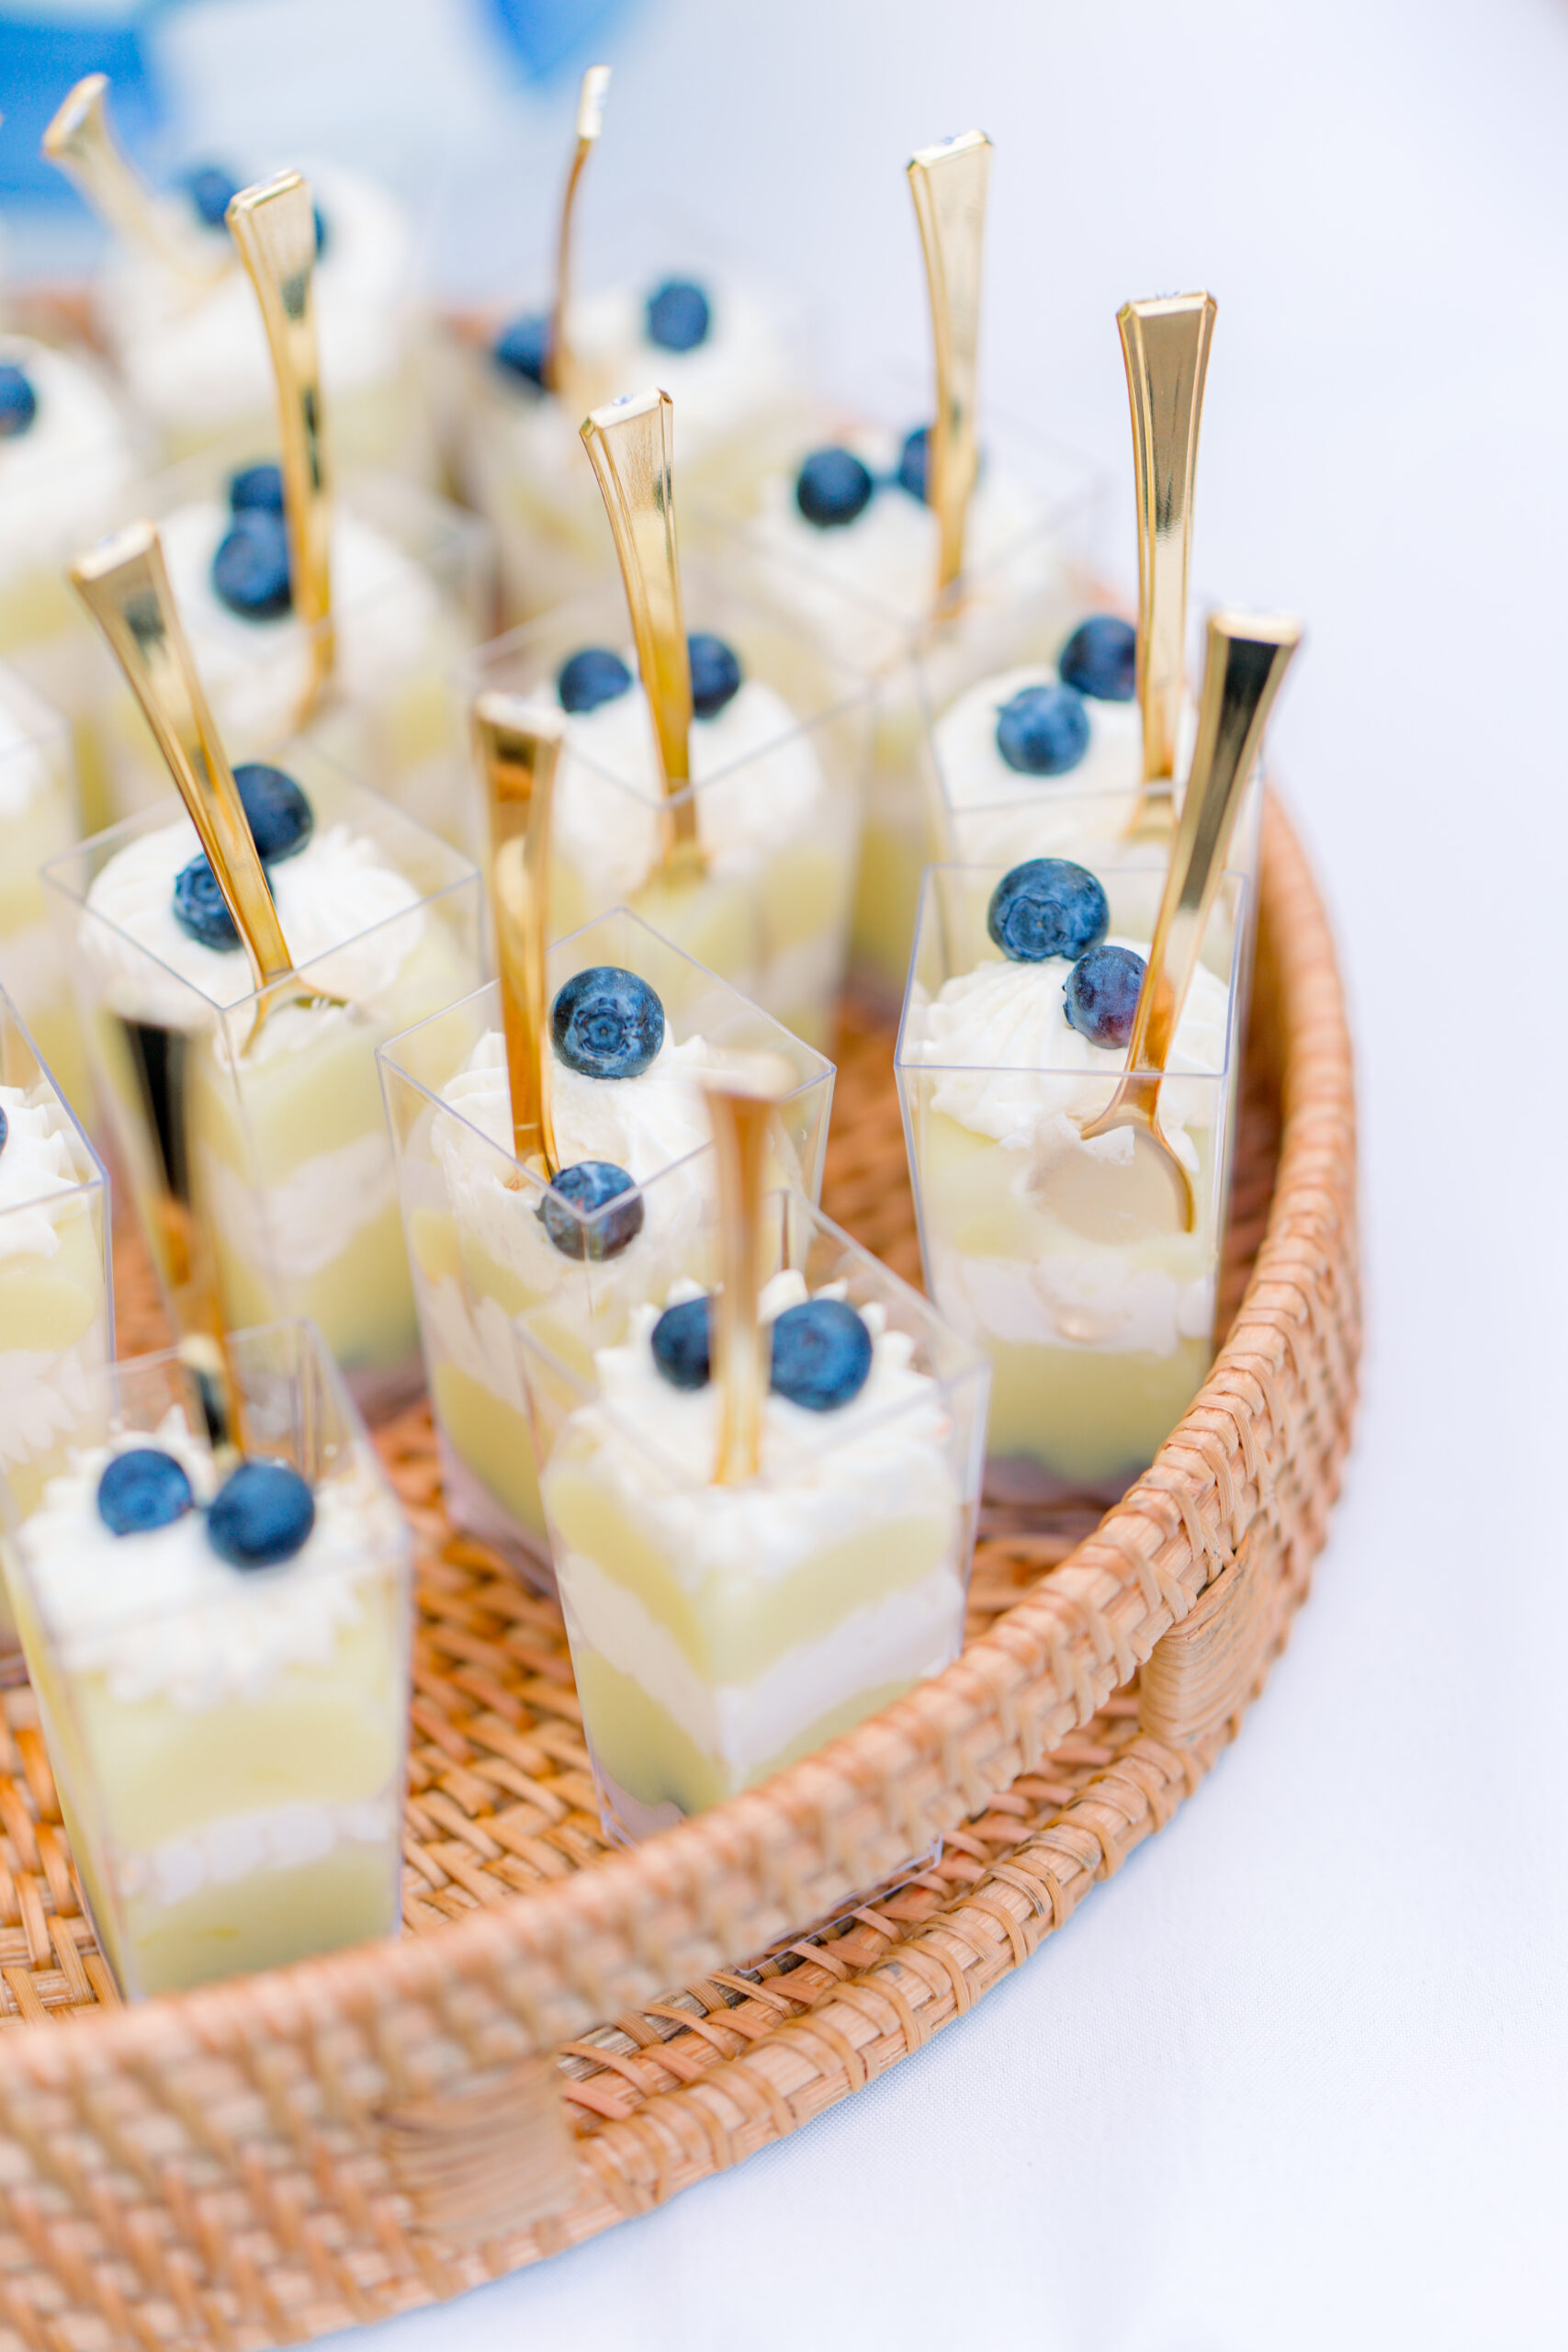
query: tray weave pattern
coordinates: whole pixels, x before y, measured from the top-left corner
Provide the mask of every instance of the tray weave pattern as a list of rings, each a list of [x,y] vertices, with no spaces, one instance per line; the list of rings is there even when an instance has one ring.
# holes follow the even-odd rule
[[[1049,1531],[980,1544],[966,1649],[950,1673],[774,1782],[626,1856],[602,1840],[559,1613],[446,1525],[427,1412],[405,1414],[379,1440],[421,1542],[403,1940],[129,2011],[119,2007],[86,1922],[29,1693],[6,1694],[0,1718],[0,2352],[268,2346],[443,2298],[583,2239],[790,2132],[924,2043],[1032,1951],[1197,1786],[1237,1727],[1305,1592],[1348,1440],[1359,1347],[1353,1086],[1339,985],[1320,903],[1286,820],[1271,807],[1266,829],[1258,984],[1225,1275],[1231,1333],[1200,1399],[1149,1473],[1105,1519],[1066,1511]],[[887,1032],[845,1021],[826,1198],[830,1212],[906,1275],[919,1269]],[[129,1240],[118,1254],[122,1347],[135,1352],[162,1338],[147,1267]],[[908,1860],[942,1837],[941,1860],[908,1880]],[[898,1893],[844,1908],[905,1867]]]

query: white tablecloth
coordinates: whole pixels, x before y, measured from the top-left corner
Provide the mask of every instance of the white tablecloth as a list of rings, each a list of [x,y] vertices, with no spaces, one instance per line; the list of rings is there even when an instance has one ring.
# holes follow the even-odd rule
[[[712,210],[821,299],[847,372],[888,351],[923,359],[920,267],[901,166],[912,146],[978,121],[996,138],[987,314],[987,389],[1115,469],[1112,569],[1132,574],[1129,438],[1114,312],[1123,296],[1208,284],[1220,299],[1199,481],[1196,573],[1203,591],[1305,615],[1311,633],[1280,712],[1275,752],[1337,912],[1360,1044],[1371,1333],[1359,1442],[1314,1595],[1265,1699],[1198,1798],[1024,1968],[926,2052],[778,2150],[549,2266],[365,2335],[365,2352],[570,2345],[574,2352],[757,2352],[811,2344],[1013,2344],[1038,2352],[1323,2352],[1323,2346],[1531,2347],[1564,2342],[1564,1499],[1546,1484],[1563,1458],[1563,803],[1568,795],[1568,215],[1563,199],[1568,13],[1551,0],[967,0],[675,1],[626,28],[595,194],[605,206],[655,190],[677,209]],[[558,109],[528,168],[549,184],[566,120]]]

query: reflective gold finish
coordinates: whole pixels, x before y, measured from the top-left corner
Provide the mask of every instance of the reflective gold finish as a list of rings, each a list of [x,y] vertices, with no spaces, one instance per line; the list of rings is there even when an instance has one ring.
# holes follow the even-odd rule
[[[693,715],[689,654],[683,616],[672,484],[672,404],[668,394],[657,389],[609,403],[591,413],[581,432],[603,494],[625,585],[642,681],[651,710],[667,797],[664,871],[701,874],[702,857],[694,803],[690,790],[689,736]]]
[[[43,133],[42,153],[63,172],[112,233],[132,249],[148,254],[183,278],[195,289],[209,287],[225,273],[229,261],[204,250],[195,232],[184,235],[175,214],[151,192],[118,147],[108,124],[107,109],[107,79],[95,73],[75,84]]]
[[[1086,1140],[1125,1128],[1159,1160],[1169,1186],[1175,1229],[1192,1231],[1196,1207],[1190,1176],[1160,1131],[1157,1115],[1160,1084],[1219,887],[1243,793],[1258,762],[1270,708],[1302,633],[1297,621],[1221,612],[1210,616],[1197,743],[1127,1051],[1126,1071],[1107,1110],[1081,1128]]]
[[[518,1162],[550,1180],[559,1169],[551,1117],[551,1052],[547,1004],[547,883],[551,812],[556,769],[566,731],[564,718],[504,693],[489,691],[477,697],[473,712],[474,731],[486,778],[490,824],[491,902],[510,1086],[514,1152]]]
[[[923,247],[932,319],[936,386],[935,414],[930,435],[928,499],[940,525],[938,594],[950,587],[962,571],[967,509],[978,469],[976,412],[978,332],[985,214],[992,147],[985,133],[973,130],[918,152],[907,167]]]
[[[1128,302],[1118,315],[1130,400],[1134,458],[1139,558],[1138,691],[1143,721],[1144,789],[1134,830],[1169,830],[1170,781],[1174,777],[1186,669],[1185,643],[1193,491],[1203,390],[1216,306],[1212,295],[1201,293]]]
[[[236,194],[228,207],[228,223],[256,294],[275,370],[294,613],[309,633],[312,652],[312,681],[297,723],[303,723],[333,667],[330,565],[331,502],[313,295],[316,242],[315,212],[309,185],[298,172],[288,172]]]
[[[721,1425],[713,1484],[738,1486],[755,1476],[760,1467],[762,1416],[770,1374],[759,1309],[767,1268],[761,1210],[768,1148],[777,1096],[763,1072],[728,1071],[704,1080],[714,1133],[718,1196],[720,1288],[713,1332],[714,1374],[720,1390]]]
[[[602,130],[604,107],[611,77],[611,67],[600,63],[587,68],[581,82],[576,125],[576,141],[562,202],[558,239],[556,289],[544,368],[545,389],[564,398],[571,397],[575,379],[568,326],[573,215],[581,177]]]

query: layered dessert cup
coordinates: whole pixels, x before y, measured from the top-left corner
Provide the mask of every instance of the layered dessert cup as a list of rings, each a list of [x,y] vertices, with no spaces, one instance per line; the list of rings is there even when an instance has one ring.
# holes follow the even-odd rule
[[[447,679],[491,626],[491,538],[483,524],[433,493],[381,475],[346,476],[333,497],[331,544],[332,612],[313,628],[295,615],[279,468],[249,453],[243,464],[204,456],[136,487],[117,520],[149,520],[157,526],[176,606],[230,757],[255,758],[302,734],[456,846],[468,846],[475,829],[465,729],[453,707]],[[114,813],[130,815],[164,797],[167,775],[145,721],[117,667],[100,646],[96,658],[99,738]],[[316,692],[323,639],[331,641],[331,670]]]
[[[248,1449],[239,1467],[214,1462],[192,1375],[175,1354],[129,1360],[96,1375],[73,1457],[33,1501],[5,1496],[5,1563],[63,1819],[96,1932],[122,1994],[130,1998],[176,1991],[393,1933],[398,1924],[412,1591],[411,1533],[330,1356],[311,1327],[291,1324],[231,1335],[228,1351]]]
[[[113,1355],[107,1183],[103,1169],[13,1003],[0,991],[0,1470],[21,1508],[33,1508],[47,1479],[63,1468],[80,1430],[96,1380]],[[0,1679],[9,1679],[17,1666],[14,1626],[0,1588]]]
[[[515,1159],[499,991],[492,984],[385,1046],[379,1057],[449,1514],[455,1523],[495,1547],[535,1583],[550,1584],[549,1555],[513,1321],[536,1309],[554,1348],[586,1373],[594,1347],[620,1341],[635,1309],[681,1278],[712,1280],[714,1166],[703,1076],[761,1055],[780,1079],[783,1095],[773,1144],[774,1179],[818,1195],[834,1075],[832,1065],[633,915],[619,910],[551,948],[547,992],[563,1023],[560,1046],[551,1040],[551,1090],[558,1170],[592,1165],[627,1181],[594,1205],[591,1192],[568,1197]],[[620,1077],[580,1067],[566,1022],[589,976],[605,972],[639,985],[611,989],[616,1001],[637,1004],[645,1025]]]
[[[689,738],[693,781],[679,797],[694,808],[705,867],[700,876],[667,876],[663,855],[671,823],[649,707],[627,635],[624,593],[617,582],[483,648],[458,673],[462,699],[494,687],[522,695],[568,722],[554,792],[550,915],[561,934],[624,903],[800,1035],[818,1045],[830,1041],[845,966],[859,806],[870,728],[869,682],[820,650],[759,601],[730,593],[706,565],[682,564],[685,618],[693,648],[694,716]]]
[[[1149,947],[1164,878],[1158,865],[1078,867],[1063,862],[1056,869],[1100,891],[1098,915],[1082,885],[1075,885],[1074,932],[1060,951],[1022,961],[997,939],[998,889],[1035,868],[936,868],[927,876],[897,1063],[928,1292],[949,1321],[986,1350],[994,1373],[985,1493],[989,1503],[1025,1510],[1067,1498],[1112,1501],[1148,1464],[1194,1397],[1211,1364],[1234,1124],[1245,878],[1225,876],[1159,1092],[1159,1124],[1190,1179],[1195,1212],[1192,1230],[1172,1231],[1125,1130],[1086,1142],[1080,1130],[1108,1108],[1121,1073],[1140,967]],[[1089,956],[1093,947],[1111,950],[1109,971]],[[1083,1009],[1111,1005],[1102,1028]]]
[[[66,851],[81,837],[71,729],[63,715],[51,707],[19,673],[0,664],[0,982],[28,1025],[56,1085],[79,1115],[90,1112],[84,1049],[68,972],[49,912],[39,868]]]
[[[844,1732],[949,1665],[961,1649],[986,1417],[986,1362],[929,1305],[797,1195],[775,1193],[766,1204],[771,1276],[761,1302],[772,1367],[758,1472],[741,1485],[713,1484],[721,1401],[708,1359],[709,1302],[696,1283],[680,1283],[637,1309],[621,1343],[598,1349],[587,1372],[557,1351],[543,1318],[526,1315],[517,1326],[543,1464],[542,1487],[580,1701],[607,1833],[635,1839],[753,1786]]]
[[[365,1408],[377,1412],[406,1400],[420,1385],[417,1327],[376,1069],[377,1046],[477,985],[479,880],[472,866],[383,798],[353,782],[309,746],[286,747],[287,769],[244,763],[237,773],[299,981],[321,997],[271,1011],[261,1024],[251,969],[209,876],[191,821],[174,802],[125,821],[46,869],[73,966],[94,1075],[117,1158],[160,1265],[168,1192],[193,1213],[212,1250],[224,1321],[231,1328],[308,1314],[318,1323]]]

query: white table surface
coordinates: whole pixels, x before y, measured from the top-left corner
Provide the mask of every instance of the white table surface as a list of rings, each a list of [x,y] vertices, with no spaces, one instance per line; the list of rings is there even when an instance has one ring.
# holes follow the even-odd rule
[[[1562,1446],[1565,1129],[1561,1015],[1568,627],[1568,217],[1563,200],[1568,11],[1552,0],[671,0],[626,26],[597,187],[605,206],[653,185],[692,214],[721,206],[732,233],[820,294],[844,368],[923,350],[919,260],[901,166],[912,146],[979,121],[996,139],[986,345],[987,390],[1115,469],[1114,570],[1132,571],[1127,422],[1113,311],[1123,296],[1207,284],[1220,298],[1198,493],[1196,576],[1206,592],[1306,616],[1311,636],[1281,706],[1275,752],[1337,910],[1359,1038],[1371,1326],[1359,1437],[1314,1592],[1265,1698],[1196,1800],[965,2021],[786,2144],[553,2264],[358,2337],[367,2352],[535,2346],[760,2352],[808,2343],[1013,2344],[1038,2352],[1293,2352],[1296,2346],[1533,2347],[1564,2342],[1564,1793],[1561,1652],[1568,1635],[1562,1514],[1535,1500]],[[381,15],[387,85],[440,50],[435,104],[473,110],[475,153],[525,120],[524,178],[547,187],[558,172],[566,112],[497,99],[468,71],[455,9],[411,0]],[[232,0],[199,40],[292,20],[295,0]]]

